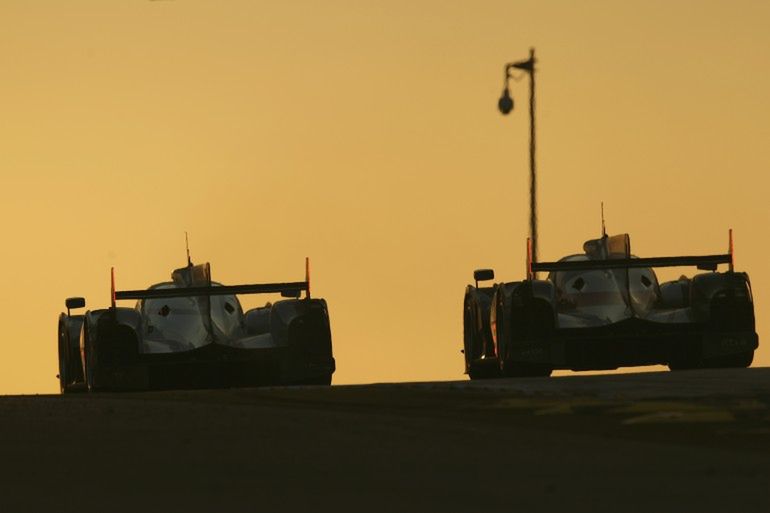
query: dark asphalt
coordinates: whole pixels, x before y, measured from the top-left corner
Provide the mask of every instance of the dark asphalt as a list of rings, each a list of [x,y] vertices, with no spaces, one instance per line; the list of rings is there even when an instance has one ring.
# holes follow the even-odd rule
[[[387,384],[357,386],[188,391],[59,396],[0,396],[0,512],[181,511],[414,511],[418,512],[577,511],[699,511],[770,511],[770,368],[740,370],[632,374],[466,382]]]

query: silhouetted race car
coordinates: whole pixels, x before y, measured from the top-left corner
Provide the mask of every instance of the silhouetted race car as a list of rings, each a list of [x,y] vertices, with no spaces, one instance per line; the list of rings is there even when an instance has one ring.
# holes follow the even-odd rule
[[[115,291],[114,271],[112,277],[112,304],[110,308],[86,311],[84,315],[72,315],[69,310],[86,306],[83,298],[66,299],[67,313],[60,314],[58,331],[59,377],[62,392],[161,388],[233,387],[273,384],[330,384],[335,368],[326,300],[310,297],[309,269],[306,262],[306,281],[295,282],[226,286],[211,281],[209,263],[195,266],[190,264],[172,272],[172,281],[156,284],[146,290]],[[244,312],[236,294],[280,293],[286,299]],[[134,308],[116,307],[118,300],[138,300]]]
[[[584,253],[565,257],[557,262],[533,263],[529,251],[527,280],[496,284],[490,287],[479,287],[479,282],[495,279],[491,269],[474,271],[475,284],[467,286],[464,302],[464,349],[466,373],[473,379],[507,376],[547,376],[555,369],[588,370],[614,369],[623,366],[665,364],[672,370],[708,367],[748,367],[758,346],[751,287],[748,274],[733,270],[733,246],[731,232],[728,253],[723,255],[640,258],[631,255],[628,234],[589,240],[584,245]],[[709,272],[659,284],[653,268],[692,266]],[[534,279],[538,271],[549,272],[546,280]],[[718,264],[729,264],[727,272],[716,272]]]

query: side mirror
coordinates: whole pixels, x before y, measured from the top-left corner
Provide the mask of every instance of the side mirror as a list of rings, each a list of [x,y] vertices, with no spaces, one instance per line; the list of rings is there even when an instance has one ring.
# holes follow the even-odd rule
[[[478,287],[478,282],[483,281],[488,281],[494,279],[494,270],[490,269],[478,269],[474,271],[473,277],[476,282],[476,287]]]
[[[85,307],[86,303],[84,297],[70,297],[65,300],[65,305],[68,310],[71,309],[81,308]]]
[[[302,291],[298,290],[291,289],[289,290],[282,290],[281,293],[281,297],[287,298],[291,298],[296,299],[300,297]]]
[[[69,317],[71,309],[81,308],[85,307],[86,303],[84,298],[80,297],[72,297],[65,300],[65,305],[67,309],[67,314]]]

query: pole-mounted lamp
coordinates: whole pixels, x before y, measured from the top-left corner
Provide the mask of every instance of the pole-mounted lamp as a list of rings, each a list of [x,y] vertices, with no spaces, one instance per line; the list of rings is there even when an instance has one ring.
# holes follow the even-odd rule
[[[529,104],[530,122],[530,232],[532,261],[536,263],[538,252],[536,195],[535,134],[535,61],[534,48],[531,47],[529,60],[507,63],[504,68],[504,88],[498,103],[498,108],[503,115],[509,114],[514,109],[514,102],[509,89],[509,80],[519,80],[511,74],[512,70],[517,69],[528,73],[530,80],[530,100]]]

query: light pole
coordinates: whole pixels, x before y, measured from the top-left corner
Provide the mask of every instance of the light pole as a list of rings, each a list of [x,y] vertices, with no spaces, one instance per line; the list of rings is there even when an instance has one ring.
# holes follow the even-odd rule
[[[529,103],[530,125],[530,226],[531,256],[532,262],[537,262],[538,248],[536,194],[536,175],[535,152],[536,145],[535,126],[535,61],[534,48],[531,48],[529,60],[515,62],[506,64],[504,68],[504,89],[498,103],[498,108],[503,115],[509,114],[513,109],[514,103],[509,90],[509,80],[515,78],[511,74],[512,69],[523,70],[529,74],[530,82],[530,99]],[[534,279],[538,274],[534,273]]]

